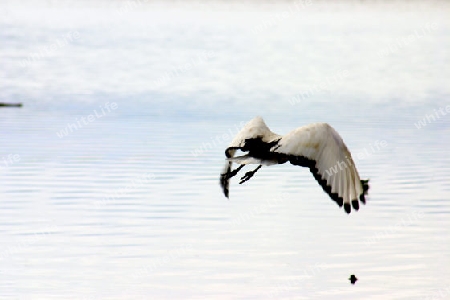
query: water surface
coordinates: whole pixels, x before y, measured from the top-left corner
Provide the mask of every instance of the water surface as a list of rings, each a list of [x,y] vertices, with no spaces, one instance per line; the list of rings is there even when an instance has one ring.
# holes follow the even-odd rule
[[[450,116],[444,113],[449,105],[449,5],[442,2],[419,3],[335,4],[316,2],[296,9],[294,4],[170,4],[152,3],[121,10],[120,2],[49,4],[11,1],[0,4],[0,101],[25,103],[23,109],[0,108],[0,261],[0,299],[353,299],[445,299],[450,297],[450,189],[449,148]],[[256,115],[262,115],[271,129],[280,134],[310,122],[327,122],[337,129],[351,150],[362,178],[370,178],[371,186],[367,205],[348,216],[331,201],[306,169],[285,165],[263,168],[244,186],[232,181],[229,201],[222,194],[217,180],[224,161],[224,149],[242,125]],[[353,287],[346,279],[353,273],[360,279]]]

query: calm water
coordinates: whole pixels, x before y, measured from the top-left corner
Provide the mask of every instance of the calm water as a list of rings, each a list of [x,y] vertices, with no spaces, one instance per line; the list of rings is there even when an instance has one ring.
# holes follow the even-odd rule
[[[0,299],[344,299],[450,299],[450,159],[448,155],[450,128],[450,60],[448,52],[450,44],[449,5],[443,2],[382,4],[331,4],[327,2],[289,2],[282,4],[171,3],[111,2],[68,2],[53,6],[44,1],[23,2],[9,1],[0,3],[0,102],[24,102],[24,108],[0,108]],[[224,161],[224,149],[242,125],[256,115],[262,115],[271,129],[280,134],[310,122],[328,122],[340,132],[353,154],[362,178],[370,178],[371,187],[367,205],[348,216],[325,195],[308,170],[287,165],[264,168],[243,186],[232,180],[230,201],[222,196],[217,180]],[[346,279],[353,273],[360,279],[353,287]]]

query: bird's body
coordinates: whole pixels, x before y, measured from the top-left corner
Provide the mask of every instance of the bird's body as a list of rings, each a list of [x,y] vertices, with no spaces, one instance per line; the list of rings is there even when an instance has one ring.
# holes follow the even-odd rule
[[[282,164],[289,161],[291,164],[309,168],[313,175],[328,195],[349,213],[352,205],[355,210],[359,210],[359,201],[365,203],[364,196],[368,189],[367,181],[361,180],[355,166],[350,153],[339,134],[327,123],[315,123],[298,128],[283,136],[271,132],[261,117],[256,117],[244,126],[227,148],[225,152],[227,159],[225,167],[221,174],[221,183],[225,196],[229,196],[229,179],[237,174],[244,165],[256,163],[260,166],[253,171],[247,172],[241,179],[241,183],[248,181],[262,165],[268,166],[276,164]],[[234,157],[237,150],[248,152],[246,155]],[[233,162],[241,165],[235,170],[231,170]]]

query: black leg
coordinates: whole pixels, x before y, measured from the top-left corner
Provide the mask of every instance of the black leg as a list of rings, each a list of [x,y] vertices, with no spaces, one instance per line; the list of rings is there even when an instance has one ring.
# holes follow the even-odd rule
[[[222,175],[227,180],[235,176],[245,165],[241,164],[243,165],[240,165],[239,167],[232,171]]]
[[[247,172],[241,179],[240,183],[238,184],[241,184],[249,180],[262,166],[263,165],[259,165],[257,168],[252,171]]]

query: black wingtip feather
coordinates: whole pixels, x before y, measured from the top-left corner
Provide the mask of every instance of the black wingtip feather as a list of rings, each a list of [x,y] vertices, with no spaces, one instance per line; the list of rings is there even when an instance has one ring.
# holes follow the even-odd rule
[[[361,182],[363,189],[364,194],[368,194],[367,193],[369,189],[369,179],[365,180],[361,180]]]
[[[344,206],[343,205],[343,199],[340,197],[339,196],[337,193],[330,193],[330,195],[331,199],[335,201],[339,206],[340,207]]]
[[[368,194],[369,186],[368,181],[369,183],[369,179],[365,180],[361,180],[362,188],[363,188],[363,192],[360,196],[359,199],[363,204],[367,204],[366,203],[365,195]]]
[[[326,180],[322,178],[316,166],[316,161],[312,160],[305,157],[288,156],[288,159],[291,164],[309,168],[314,177],[319,184],[323,189],[330,197],[334,201],[341,207],[344,206],[344,209],[349,215],[352,205],[355,210],[359,210],[359,203],[357,198],[350,203],[343,203],[343,198],[338,195],[337,193],[333,193],[331,186],[328,185]],[[362,187],[364,192],[360,195],[359,200],[364,204],[366,203],[365,196],[368,192],[369,188],[369,183],[368,185],[369,180],[361,180]]]
[[[366,204],[365,195],[363,194],[361,194],[359,200],[360,198],[360,201],[364,204]]]
[[[358,200],[352,200],[352,206],[356,211],[359,210],[359,204]]]
[[[343,204],[345,212],[348,214],[351,212],[351,205],[348,203],[344,203],[344,206]]]

